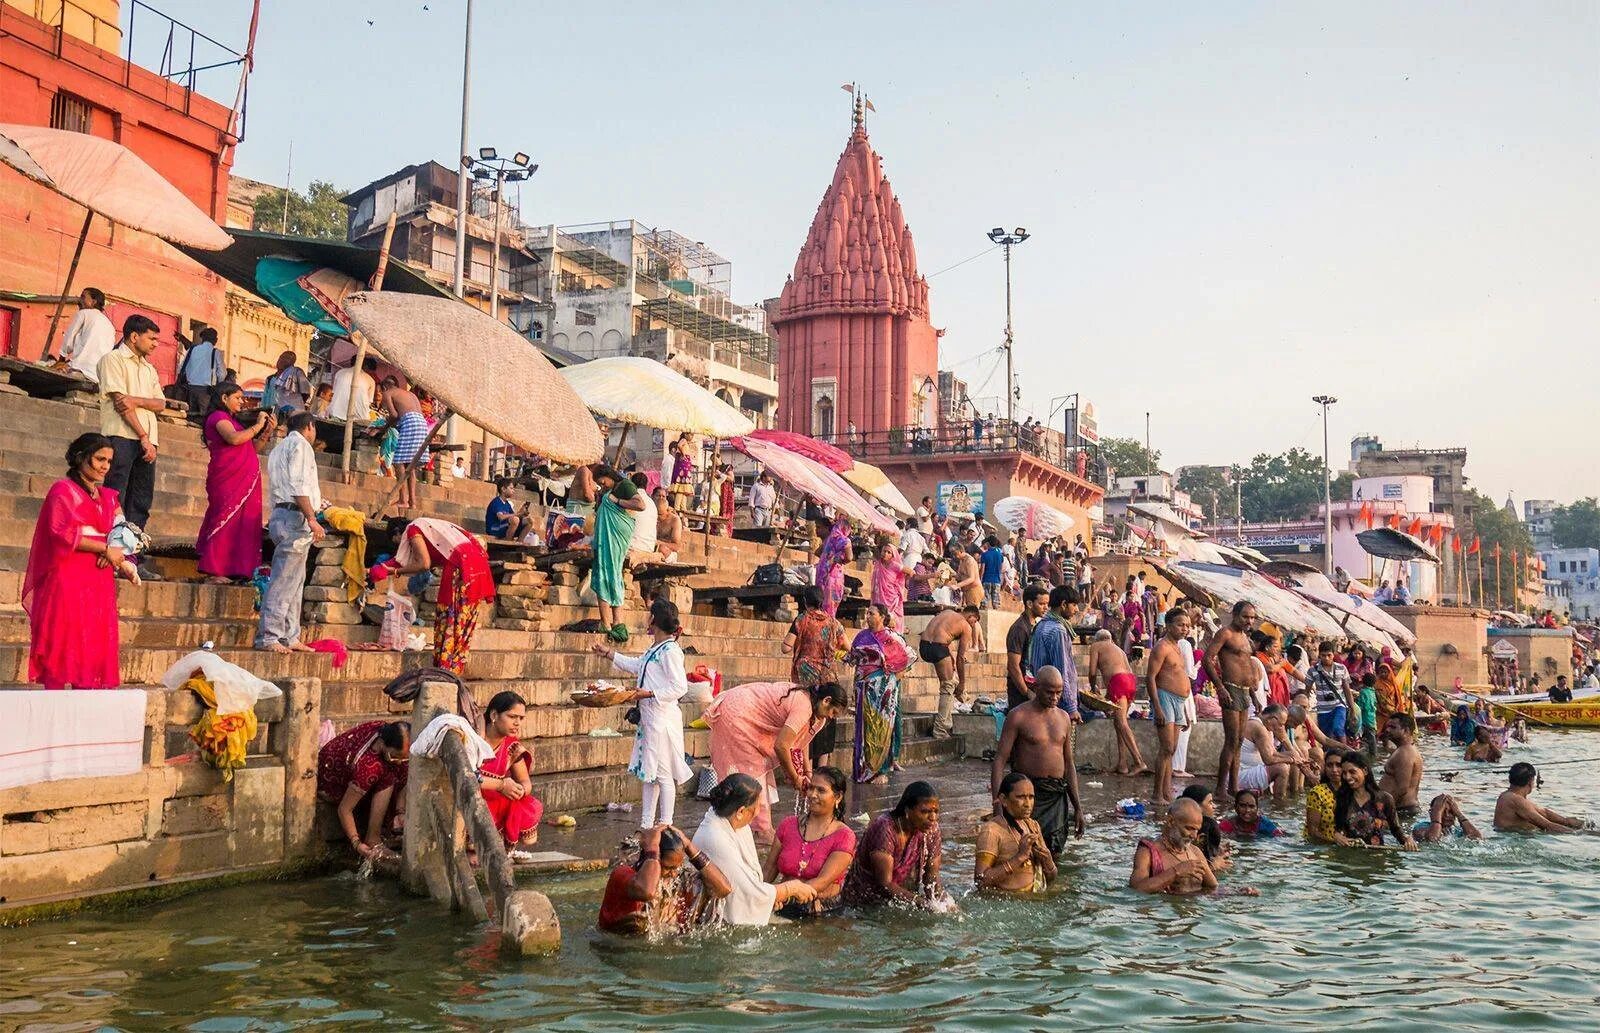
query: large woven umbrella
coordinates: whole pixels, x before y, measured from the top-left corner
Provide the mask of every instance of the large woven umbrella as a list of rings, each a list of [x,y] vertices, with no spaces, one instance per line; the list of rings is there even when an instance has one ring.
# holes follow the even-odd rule
[[[537,348],[506,325],[479,310],[454,299],[385,292],[358,292],[345,298],[345,309],[352,323],[388,361],[473,424],[513,444],[558,462],[578,464],[600,461],[605,447],[597,426],[584,403]]]
[[[836,473],[813,460],[778,446],[769,441],[747,436],[730,439],[728,444],[765,466],[771,473],[820,503],[830,505],[852,519],[883,533],[895,533],[898,529],[894,522],[871,506]]]
[[[1242,601],[1254,605],[1261,616],[1282,627],[1302,632],[1310,632],[1325,638],[1340,638],[1347,633],[1327,612],[1305,599],[1276,584],[1258,572],[1224,565],[1191,561],[1177,561],[1164,565],[1154,564],[1171,582],[1187,594],[1212,599],[1219,609],[1227,609]]]
[[[1019,532],[1028,538],[1042,540],[1055,537],[1068,531],[1075,523],[1071,516],[1038,500],[1023,496],[1008,496],[997,501],[993,506],[992,514],[997,523],[1015,532]]]
[[[233,242],[215,221],[133,152],[112,141],[82,133],[26,125],[0,124],[0,162],[88,209],[46,339],[46,350],[50,348],[66,297],[69,293],[93,217],[97,213],[113,223],[154,235],[170,242],[217,251]]]

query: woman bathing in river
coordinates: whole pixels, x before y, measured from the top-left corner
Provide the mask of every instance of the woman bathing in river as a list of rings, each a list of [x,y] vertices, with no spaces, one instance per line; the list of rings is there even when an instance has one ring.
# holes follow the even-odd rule
[[[809,903],[791,902],[780,911],[785,917],[796,918],[820,914],[838,905],[843,884],[856,850],[856,835],[841,819],[848,783],[842,771],[829,765],[815,769],[805,797],[806,810],[803,816],[788,816],[778,824],[775,841],[767,855],[764,870],[765,881],[776,884],[792,879],[806,882],[816,893],[816,899]]]
[[[996,801],[999,813],[981,823],[978,830],[973,880],[979,889],[1024,893],[1043,892],[1057,875],[1057,864],[1037,821],[1031,819],[1034,803],[1034,785],[1025,774],[1011,772],[1002,779]]]
[[[844,902],[858,908],[896,902],[937,910],[953,909],[953,903],[943,889],[939,878],[943,838],[938,824],[939,798],[931,783],[918,780],[907,786],[894,809],[874,819],[864,834],[844,887]]]
[[[640,853],[632,863],[619,862],[609,875],[596,924],[603,931],[626,935],[674,935],[688,931],[696,922],[707,905],[728,895],[732,888],[723,873],[674,826],[659,825],[640,833]],[[694,871],[684,870],[686,862]]]

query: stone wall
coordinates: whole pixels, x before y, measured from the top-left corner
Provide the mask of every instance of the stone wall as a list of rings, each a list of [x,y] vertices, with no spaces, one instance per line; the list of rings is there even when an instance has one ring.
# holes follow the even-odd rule
[[[147,689],[145,764],[132,774],[46,782],[0,790],[0,922],[23,921],[92,897],[180,885],[244,873],[275,874],[307,863],[315,854],[315,771],[321,710],[321,684],[314,678],[283,682],[284,696],[257,704],[258,734],[249,748],[247,765],[225,783],[220,773],[195,757],[187,731],[201,715],[200,700],[187,690]]]
[[[1390,607],[1384,608],[1417,636],[1416,655],[1419,681],[1432,687],[1448,690],[1458,677],[1467,687],[1484,687],[1488,685],[1487,628],[1489,615],[1484,611],[1470,608],[1425,606],[1421,607]]]
[[[1491,643],[1506,642],[1516,647],[1519,673],[1525,677],[1531,674],[1538,674],[1542,688],[1553,684],[1557,675],[1566,674],[1570,680],[1574,678],[1572,659],[1573,636],[1571,628],[1492,628],[1487,631],[1487,640]]]

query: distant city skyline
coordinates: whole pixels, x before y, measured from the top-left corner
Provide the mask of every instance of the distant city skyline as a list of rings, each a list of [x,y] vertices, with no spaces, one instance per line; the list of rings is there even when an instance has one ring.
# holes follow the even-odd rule
[[[1319,392],[1341,398],[1329,415],[1334,467],[1343,468],[1350,436],[1370,432],[1392,446],[1467,447],[1472,485],[1490,497],[1571,499],[1600,492],[1592,378],[1582,376],[1600,324],[1596,151],[1600,82],[1592,70],[1600,7],[1552,3],[1476,8],[1450,4],[1260,5],[1225,3],[1150,12],[1038,3],[995,5],[976,19],[970,6],[816,4],[801,8],[694,2],[663,8],[558,8],[476,0],[472,144],[530,151],[542,169],[519,193],[529,223],[635,218],[701,239],[734,262],[734,296],[746,304],[779,293],[850,129],[842,83],[860,81],[878,109],[866,124],[903,204],[930,287],[934,326],[944,329],[942,365],[974,381],[974,397],[1004,398],[994,353],[1003,329],[1002,266],[983,235],[991,226],[1026,226],[1033,235],[1014,257],[1017,369],[1025,410],[1044,418],[1058,398],[1075,392],[1096,405],[1103,434],[1143,439],[1145,414],[1166,466],[1236,462],[1297,447],[1321,454]],[[264,5],[239,174],[281,184],[292,139],[295,187],[317,177],[351,189],[411,162],[452,159],[459,130],[462,0],[343,4],[282,0]],[[225,41],[243,41],[248,0],[162,0],[162,9]]]

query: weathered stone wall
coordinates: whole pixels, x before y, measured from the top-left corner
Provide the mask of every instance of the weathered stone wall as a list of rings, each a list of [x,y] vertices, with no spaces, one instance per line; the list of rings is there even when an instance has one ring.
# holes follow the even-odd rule
[[[0,790],[0,921],[26,919],[50,904],[248,872],[269,873],[298,865],[314,855],[315,773],[321,706],[319,681],[296,679],[283,683],[284,696],[257,705],[258,733],[248,750],[247,764],[225,783],[220,773],[195,757],[187,731],[202,714],[199,699],[186,690],[147,689],[145,762],[140,771],[126,775],[52,781]]]

